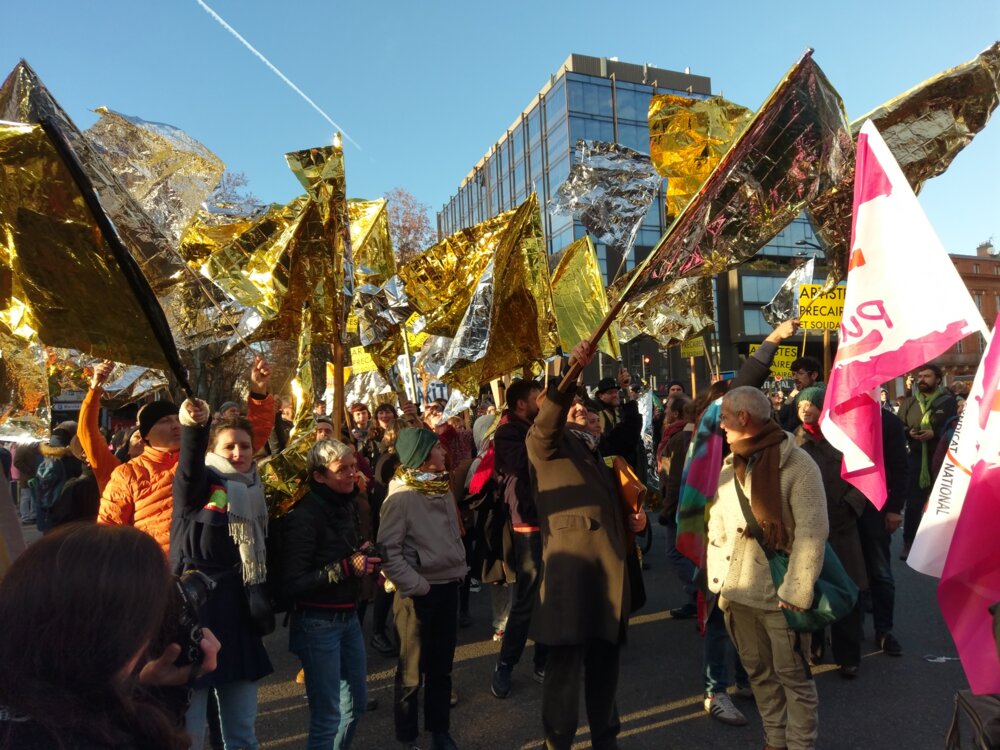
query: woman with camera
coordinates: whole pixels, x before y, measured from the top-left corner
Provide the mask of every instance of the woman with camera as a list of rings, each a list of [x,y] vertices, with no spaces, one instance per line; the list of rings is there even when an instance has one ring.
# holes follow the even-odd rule
[[[308,749],[349,749],[358,723],[366,708],[367,696],[365,643],[356,609],[363,575],[375,572],[381,561],[368,541],[363,541],[356,502],[357,458],[353,448],[333,439],[315,443],[308,456],[309,493],[288,513],[284,537],[283,592],[292,603],[290,650],[302,660],[310,715]]]
[[[173,519],[171,531],[171,559],[176,573],[197,569],[216,583],[202,611],[203,624],[211,628],[223,644],[215,673],[197,681],[185,721],[195,750],[203,747],[209,691],[215,689],[218,699],[225,747],[255,750],[259,746],[254,732],[257,708],[257,681],[274,671],[260,636],[266,632],[251,614],[249,599],[266,578],[266,556],[267,510],[263,488],[255,463],[255,439],[253,423],[242,417],[226,417],[209,426],[210,411],[206,402],[188,399],[181,405],[179,417],[182,427],[180,454],[173,489]]]
[[[188,739],[164,701],[150,688],[185,685],[192,676],[192,666],[174,666],[182,647],[175,643],[157,650],[152,644],[168,642],[160,634],[176,631],[177,616],[168,605],[174,598],[173,583],[159,545],[152,537],[133,528],[72,524],[58,529],[30,546],[14,563],[0,584],[0,621],[5,624],[0,646],[0,747],[21,750],[125,748],[164,750],[188,748]],[[205,656],[199,673],[212,671],[220,645],[206,628],[200,646]],[[153,661],[147,654],[161,652]]]

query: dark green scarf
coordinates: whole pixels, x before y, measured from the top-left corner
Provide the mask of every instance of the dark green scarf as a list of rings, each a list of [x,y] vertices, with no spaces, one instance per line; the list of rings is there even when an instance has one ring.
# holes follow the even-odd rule
[[[925,395],[917,389],[912,393],[921,410],[920,430],[933,430],[931,406],[934,400],[945,393],[943,387],[939,386],[932,393]],[[930,472],[929,441],[923,441],[921,449],[921,467],[919,477],[919,488],[929,488],[933,482]]]

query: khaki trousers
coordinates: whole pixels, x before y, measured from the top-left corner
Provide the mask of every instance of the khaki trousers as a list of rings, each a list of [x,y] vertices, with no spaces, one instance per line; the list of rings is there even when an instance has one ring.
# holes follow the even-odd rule
[[[796,633],[789,629],[782,611],[754,608],[720,598],[727,628],[749,677],[763,725],[767,745],[792,750],[813,750],[818,734],[818,699],[815,683],[802,655],[809,653],[809,635]],[[796,638],[800,638],[800,650],[796,654]]]

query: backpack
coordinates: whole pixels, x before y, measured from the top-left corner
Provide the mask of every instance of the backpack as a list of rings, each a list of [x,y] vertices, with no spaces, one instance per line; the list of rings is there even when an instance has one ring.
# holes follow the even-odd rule
[[[29,480],[29,484],[40,507],[46,511],[53,507],[58,499],[68,478],[63,461],[59,458],[45,458],[38,467],[34,477]]]

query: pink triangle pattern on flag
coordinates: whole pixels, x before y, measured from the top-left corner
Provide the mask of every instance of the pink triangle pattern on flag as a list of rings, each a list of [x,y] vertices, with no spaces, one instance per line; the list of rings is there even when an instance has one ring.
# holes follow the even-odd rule
[[[1000,536],[1000,387],[1000,345],[990,347],[980,367],[983,372],[984,392],[978,407],[981,440],[962,510],[955,528],[938,591],[938,602],[957,649],[972,691],[976,694],[1000,694],[1000,666],[989,607],[1000,600],[1000,566],[997,553],[997,541]]]
[[[941,577],[957,523],[962,511],[972,475],[972,469],[978,459],[982,434],[980,406],[984,403],[986,390],[989,384],[986,380],[986,369],[981,362],[972,384],[970,392],[928,499],[927,507],[923,515],[906,562],[913,569],[926,575]],[[990,359],[992,349],[1000,345],[995,339],[995,326],[984,355],[983,364]]]
[[[880,385],[933,359],[974,331],[988,336],[988,328],[892,154],[871,121],[865,121],[857,141],[851,252],[838,350],[829,379],[820,423],[825,436],[843,455],[842,476],[881,509],[886,497],[879,398]]]

